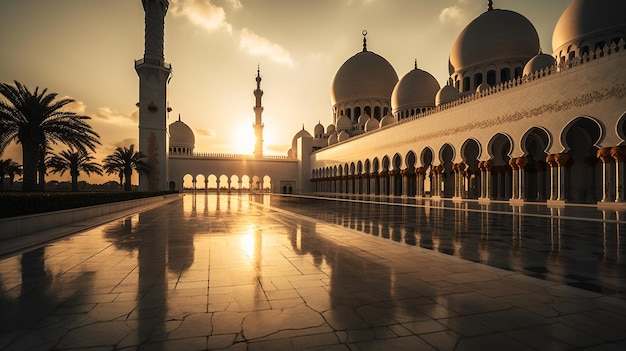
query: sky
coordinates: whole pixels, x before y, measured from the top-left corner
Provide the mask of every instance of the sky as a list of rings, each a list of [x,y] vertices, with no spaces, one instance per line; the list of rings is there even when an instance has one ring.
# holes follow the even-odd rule
[[[418,68],[430,72],[443,86],[448,78],[448,56],[454,41],[463,28],[487,9],[487,0],[172,0],[165,21],[165,60],[173,65],[173,76],[168,86],[169,124],[180,118],[193,129],[196,137],[195,152],[252,154],[254,147],[254,94],[257,66],[261,69],[263,95],[264,155],[286,155],[295,133],[304,128],[311,132],[318,121],[326,126],[332,123],[330,91],[332,81],[339,67],[349,58],[362,50],[362,30],[367,30],[368,49],[388,59],[400,78],[412,69],[416,59]],[[143,57],[144,15],[141,0],[0,0],[0,82],[11,83],[16,80],[33,90],[36,86],[75,100],[70,109],[93,118],[88,122],[100,136],[101,145],[96,148],[95,157],[99,162],[119,146],[138,145],[138,80],[133,61]],[[552,34],[559,17],[572,0],[494,0],[494,8],[516,11],[529,19],[538,31],[543,53],[551,53]],[[12,144],[0,157],[21,161],[21,146]],[[118,178],[93,176],[80,178],[95,184]],[[68,172],[64,176],[50,175],[47,179],[70,180]]]

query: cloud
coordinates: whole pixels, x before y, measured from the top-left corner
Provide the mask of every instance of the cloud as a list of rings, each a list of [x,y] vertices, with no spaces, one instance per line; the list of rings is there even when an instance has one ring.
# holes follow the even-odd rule
[[[241,31],[240,40],[240,49],[246,53],[253,56],[260,56],[269,58],[275,62],[291,66],[295,65],[289,52],[278,44],[272,42],[268,39],[259,36],[249,29],[244,27]]]
[[[458,6],[455,5],[445,8],[440,12],[439,19],[441,23],[447,23],[451,22],[457,25],[464,25],[467,21],[467,14]]]
[[[224,30],[230,33],[232,32],[232,25],[226,21],[226,13],[223,7],[218,6],[214,4],[209,0],[170,0],[170,12],[177,16],[184,16],[191,22],[203,28],[209,32],[212,32],[218,30]],[[238,9],[242,6],[239,0],[229,0],[227,1],[233,8]]]
[[[138,110],[136,110],[130,114],[125,114],[120,112],[116,110],[113,110],[107,107],[100,107],[93,113],[91,117],[98,120],[103,121],[107,123],[118,124],[138,124]]]
[[[228,3],[232,8],[237,10],[242,8],[242,4],[241,4],[240,0],[223,0]]]
[[[208,128],[206,129],[195,129],[195,134],[200,136],[209,137],[214,137],[217,135],[216,130]]]
[[[84,102],[80,101],[75,101],[73,102],[65,105],[61,110],[65,111],[73,112],[79,115],[85,115],[86,110],[86,106]],[[67,96],[66,96],[61,99],[72,99],[71,97]]]

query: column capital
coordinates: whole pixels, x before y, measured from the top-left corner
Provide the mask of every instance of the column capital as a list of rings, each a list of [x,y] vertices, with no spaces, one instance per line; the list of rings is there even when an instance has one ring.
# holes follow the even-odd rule
[[[416,174],[415,173],[414,170],[407,168],[405,169],[400,171],[400,173],[402,176],[409,177]]]
[[[568,154],[564,153],[557,153],[559,154],[555,154],[554,159],[556,163],[557,163],[559,167],[565,167],[568,163],[570,160],[570,158]]]
[[[612,156],[611,155],[611,148],[605,147],[606,148],[601,148],[597,151],[596,156],[598,158],[605,164],[608,163],[612,163],[614,160]]]
[[[518,165],[516,161],[518,159],[514,158],[512,158],[510,159],[508,164],[510,165],[513,170],[517,170],[519,169]]]
[[[528,160],[526,157],[519,157],[515,159],[515,162],[519,169],[523,170],[527,164]]]
[[[555,154],[548,154],[546,158],[546,163],[552,167],[557,167],[557,165],[555,159],[554,160]]]
[[[615,146],[610,149],[610,154],[616,162],[623,162],[626,158],[626,147],[624,146]]]

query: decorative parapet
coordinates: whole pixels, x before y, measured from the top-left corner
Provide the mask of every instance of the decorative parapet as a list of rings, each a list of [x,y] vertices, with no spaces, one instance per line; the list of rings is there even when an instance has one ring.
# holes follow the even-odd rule
[[[176,153],[172,152],[169,157],[199,158],[203,158],[206,159],[210,158],[215,159],[215,158],[224,159],[234,159],[241,160],[239,159],[260,160],[291,160],[296,161],[295,159],[291,159],[287,156],[269,155],[265,155],[261,158],[256,157],[253,155],[244,154],[226,153],[190,153],[192,154]]]
[[[398,121],[388,126],[404,123],[443,111],[473,101],[532,82],[567,70],[576,67],[595,61],[605,59],[612,55],[623,55],[626,50],[626,43],[623,37],[616,46],[615,42],[610,45],[605,45],[603,49],[597,48],[595,52],[591,55],[586,53],[580,58],[577,57],[570,60],[565,60],[548,68],[505,82],[503,82],[495,86],[473,94],[467,95],[456,100],[404,119]]]

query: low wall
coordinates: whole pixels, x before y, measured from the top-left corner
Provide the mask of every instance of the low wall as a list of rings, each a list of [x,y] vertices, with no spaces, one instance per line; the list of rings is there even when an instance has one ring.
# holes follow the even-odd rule
[[[142,207],[160,205],[180,198],[183,194],[170,194],[120,202],[111,203],[58,211],[0,219],[0,240],[9,239],[27,235],[58,227],[91,219],[102,216],[110,215]]]

